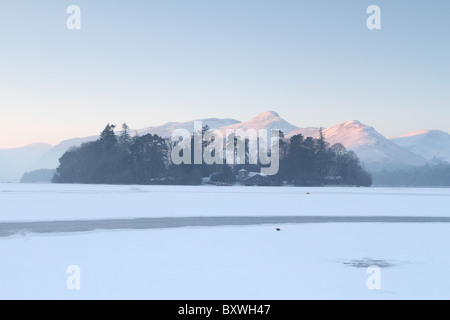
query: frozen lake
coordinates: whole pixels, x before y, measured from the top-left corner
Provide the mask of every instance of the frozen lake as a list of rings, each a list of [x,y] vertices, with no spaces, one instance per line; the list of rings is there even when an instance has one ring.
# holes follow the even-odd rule
[[[47,235],[25,234],[0,239],[0,252],[2,259],[0,270],[0,299],[223,299],[227,300],[240,299],[450,299],[450,259],[448,247],[450,240],[449,225],[437,224],[300,224],[283,226],[280,232],[275,231],[275,225],[234,227],[163,229],[135,231],[98,231],[74,234],[57,234]],[[381,290],[369,290],[366,285],[369,275],[365,268],[355,267],[355,261],[372,264],[389,264],[381,270]],[[74,264],[80,268],[81,290],[68,290],[66,283],[69,276],[65,271]]]
[[[194,217],[250,216],[400,216],[423,217],[450,217],[450,189],[351,188],[304,188],[282,187],[277,188],[239,187],[204,187],[121,186],[63,185],[38,185],[0,184],[0,222],[15,221],[44,221],[139,218]]]
[[[133,299],[450,299],[450,255],[447,247],[450,242],[450,189],[326,188],[155,187],[145,186],[17,185],[0,183],[0,299]],[[66,285],[69,275],[65,272],[69,266],[79,266],[81,290],[69,290]],[[368,265],[380,265],[380,290],[368,290]]]

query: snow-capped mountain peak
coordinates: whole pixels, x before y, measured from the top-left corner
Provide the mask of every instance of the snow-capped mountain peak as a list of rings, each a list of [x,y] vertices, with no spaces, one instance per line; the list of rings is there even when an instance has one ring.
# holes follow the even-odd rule
[[[450,134],[446,132],[439,130],[419,130],[417,131],[416,131],[401,135],[391,138],[391,140],[393,140],[403,138],[420,138],[418,139],[425,137],[425,136],[435,138],[445,138],[450,137]]]
[[[344,126],[348,127],[353,126],[366,127],[366,125],[357,120],[353,120],[349,121],[342,123],[342,126]]]
[[[229,126],[225,126],[219,129],[223,131],[228,129],[235,130],[241,129],[246,130],[252,129],[257,131],[262,129],[273,130],[278,130],[282,131],[286,136],[295,130],[299,129],[298,127],[288,122],[279,116],[279,114],[274,111],[268,111],[258,115],[249,121],[236,124]]]
[[[413,137],[421,135],[430,133],[430,132],[434,130],[420,130],[416,131],[401,135],[394,137],[391,138],[391,140],[393,139],[402,138]],[[435,131],[437,131],[436,129]]]
[[[324,130],[324,135],[327,140],[332,144],[337,143],[341,143],[347,148],[353,150],[365,145],[371,145],[377,143],[384,143],[388,140],[374,129],[374,128],[366,125],[356,120],[352,120],[329,128]]]
[[[374,171],[381,170],[387,168],[392,168],[408,166],[418,166],[426,164],[426,160],[419,156],[411,152],[400,147],[388,139],[378,132],[372,127],[368,126],[361,122],[356,120],[352,120],[329,128],[323,131],[326,140],[332,145],[336,143],[342,143],[347,149],[352,150],[357,153],[363,163],[370,169]]]
[[[423,130],[388,139],[371,127],[357,120],[352,120],[323,130],[324,136],[329,144],[342,143],[347,149],[355,151],[366,167],[373,171],[403,168],[410,166],[421,166],[427,164],[431,160],[435,162],[444,161],[450,162],[450,134],[437,130]],[[27,170],[46,168],[55,168],[58,164],[58,160],[70,147],[82,145],[82,143],[96,140],[97,136],[67,140],[50,149],[50,145],[37,144],[16,150],[0,150],[0,176],[10,179],[8,175],[18,176]],[[247,130],[252,129],[257,131],[262,129],[273,130],[281,130],[287,139],[299,133],[306,137],[318,138],[320,129],[315,127],[300,128],[284,120],[276,111],[266,111],[246,122],[242,122],[232,119],[218,119],[214,118],[202,119],[203,125],[207,125],[212,129],[218,129],[224,132],[228,129],[236,130],[240,129]],[[186,129],[192,133],[194,126],[194,121],[187,122],[171,122],[161,126],[144,128],[136,131],[139,135],[152,134],[157,134],[163,137],[169,137],[175,129]],[[26,164],[12,159],[8,153],[33,152],[39,153],[39,157],[24,156],[20,155],[19,159],[33,160],[33,166],[29,160]]]
[[[279,114],[277,112],[273,111],[266,111],[256,116],[254,119],[258,119],[265,120],[263,119],[279,120],[280,118]]]
[[[396,144],[429,160],[436,162],[450,162],[450,135],[446,132],[438,130],[420,130],[395,137],[390,139]]]

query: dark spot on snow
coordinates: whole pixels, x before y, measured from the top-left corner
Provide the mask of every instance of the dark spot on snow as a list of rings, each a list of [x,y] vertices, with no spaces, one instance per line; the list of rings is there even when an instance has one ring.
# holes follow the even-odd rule
[[[392,263],[385,260],[380,260],[368,258],[364,258],[362,259],[356,260],[352,260],[344,262],[344,265],[348,265],[352,267],[359,268],[367,268],[372,266],[376,266],[380,268],[387,268],[396,266]]]

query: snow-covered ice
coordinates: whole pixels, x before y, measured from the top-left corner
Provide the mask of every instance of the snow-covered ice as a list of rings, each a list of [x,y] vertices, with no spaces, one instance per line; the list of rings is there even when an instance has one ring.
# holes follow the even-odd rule
[[[44,185],[0,184],[0,222],[15,221],[74,220],[128,218],[224,216],[405,216],[450,217],[450,189],[366,188],[304,188],[282,187],[275,188],[241,187],[188,187],[140,186]]]
[[[131,230],[41,234],[21,232],[13,236],[0,238],[0,299],[221,299],[450,299],[450,256],[447,251],[450,240],[449,223],[326,223],[215,227],[191,227],[168,229]],[[41,185],[24,185],[0,184],[0,222],[132,218],[218,216],[397,216],[450,217],[450,189],[322,188],[178,187],[129,186]],[[381,264],[381,290],[369,290],[366,285],[368,277],[365,266],[371,264]],[[71,264],[81,268],[81,290],[67,290],[66,283],[69,276],[66,271]]]
[[[97,232],[41,236],[26,234],[0,240],[0,253],[2,258],[0,277],[0,299],[24,298],[29,299],[278,299],[450,299],[450,257],[447,250],[450,237],[447,225],[433,224],[306,224],[302,225],[285,225],[280,232],[275,231],[276,226],[197,228],[112,232]],[[387,261],[394,266],[381,270],[381,290],[369,290],[366,284],[369,276],[364,268],[356,268],[345,263],[367,259]],[[67,277],[66,270],[69,265],[78,265],[81,270],[81,290],[68,290],[66,286]]]

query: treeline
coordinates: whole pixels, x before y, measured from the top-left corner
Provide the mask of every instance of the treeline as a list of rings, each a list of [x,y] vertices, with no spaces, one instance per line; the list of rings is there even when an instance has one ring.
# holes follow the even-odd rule
[[[22,177],[20,181],[20,183],[50,183],[55,174],[56,170],[52,169],[40,169],[38,170],[33,171],[29,172],[26,172]]]
[[[128,127],[125,123],[119,136],[114,133],[115,126],[108,124],[103,131],[97,141],[86,143],[77,148],[73,148],[67,151],[60,159],[60,164],[52,181],[56,183],[104,184],[149,184],[161,182],[165,176],[168,163],[168,145],[164,139],[155,135],[148,135],[131,138]]]
[[[279,174],[275,178],[279,181],[285,181],[289,183],[301,186],[310,185],[314,186],[327,185],[339,185],[372,186],[372,178],[370,174],[364,170],[357,155],[353,151],[349,151],[341,144],[336,144],[331,146],[326,142],[321,129],[319,139],[305,138],[301,135],[292,136],[289,140],[283,139],[280,142],[281,161]]]
[[[441,164],[439,165],[418,167],[407,170],[400,171],[386,171],[374,173],[374,184],[381,186],[410,187],[450,187],[450,164]]]
[[[242,169],[252,172],[260,172],[261,165],[227,165],[187,164],[175,165],[171,163],[170,155],[172,146],[170,141],[155,135],[149,135],[131,137],[128,126],[124,124],[119,135],[114,134],[115,126],[107,125],[97,141],[86,143],[77,148],[73,148],[65,153],[60,160],[60,165],[53,178],[54,183],[107,184],[156,184],[179,185],[201,185],[204,177],[211,177],[211,181],[231,184],[236,181],[237,172]],[[358,158],[355,153],[348,151],[340,144],[329,146],[321,133],[320,139],[304,138],[301,134],[288,139],[280,138],[280,169],[277,175],[269,177],[272,185],[281,185],[285,183],[301,186],[343,185],[370,186],[373,179],[362,167]],[[207,147],[205,141],[202,148]],[[204,128],[204,132],[209,128]]]

